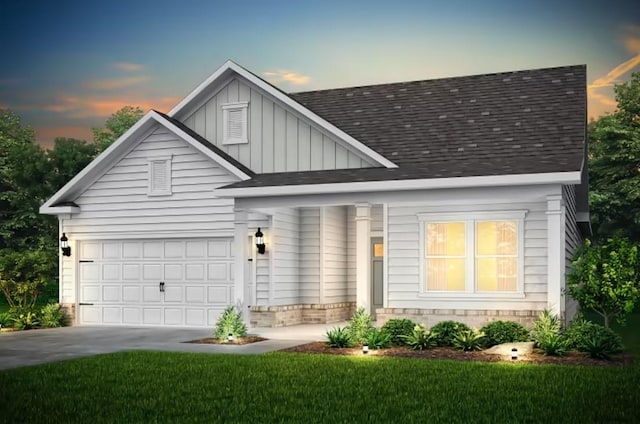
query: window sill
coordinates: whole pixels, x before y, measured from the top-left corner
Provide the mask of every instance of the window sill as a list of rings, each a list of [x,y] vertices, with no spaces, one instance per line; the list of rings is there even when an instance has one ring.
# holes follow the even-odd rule
[[[229,145],[244,144],[248,144],[248,139],[226,139],[222,141],[223,146],[224,145]]]
[[[156,192],[150,193],[152,192],[147,193],[147,196],[150,197],[154,197],[171,196],[173,192],[169,191],[167,192]]]

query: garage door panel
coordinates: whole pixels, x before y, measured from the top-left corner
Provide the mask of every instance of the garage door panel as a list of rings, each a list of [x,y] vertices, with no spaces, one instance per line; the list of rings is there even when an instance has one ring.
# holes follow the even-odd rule
[[[102,312],[102,317],[103,323],[108,324],[121,324],[121,307],[103,307]]]
[[[170,287],[165,287],[164,298],[165,302],[182,302],[183,300],[183,287],[181,286],[168,286]]]
[[[86,257],[94,262],[79,263],[79,301],[94,305],[80,305],[78,316],[81,324],[177,326],[212,326],[224,309],[233,299],[232,269],[233,265],[231,243],[230,239],[187,239],[181,240],[81,241],[79,259]],[[164,291],[160,292],[160,282],[164,282]]]
[[[121,302],[121,286],[117,285],[102,285],[102,302],[110,303],[115,302]]]
[[[164,281],[179,281],[183,280],[183,264],[165,264],[164,267]]]

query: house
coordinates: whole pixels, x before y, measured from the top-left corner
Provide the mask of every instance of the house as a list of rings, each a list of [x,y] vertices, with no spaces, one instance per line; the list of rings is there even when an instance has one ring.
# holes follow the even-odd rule
[[[576,304],[564,295],[565,273],[573,250],[590,231],[585,139],[586,123],[586,66],[572,66],[297,93],[283,92],[230,60],[166,114],[152,110],[43,205],[40,213],[57,215],[65,249],[60,258],[60,299],[79,325],[212,326],[225,305],[236,304],[253,327],[333,322],[347,319],[358,305],[371,312],[380,323],[397,316],[431,324],[450,318],[478,326],[497,318],[529,323],[546,307],[568,319],[575,314]]]

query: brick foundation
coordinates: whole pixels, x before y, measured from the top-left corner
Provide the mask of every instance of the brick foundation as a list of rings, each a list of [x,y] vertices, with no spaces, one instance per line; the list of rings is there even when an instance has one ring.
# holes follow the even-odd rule
[[[450,320],[462,322],[471,327],[480,328],[490,322],[499,320],[504,321],[514,321],[523,325],[528,328],[532,328],[534,320],[538,317],[540,311],[534,310],[514,311],[516,310],[472,310],[426,309],[388,308],[376,309],[377,319],[377,325],[381,326],[387,321],[394,318],[403,319],[409,319],[417,323],[424,324],[428,329],[439,322]]]
[[[320,324],[344,321],[348,320],[355,310],[355,303],[351,302],[346,302],[342,303],[322,304],[301,304],[277,306],[252,306],[250,309],[250,325],[253,327],[281,327],[302,324]]]
[[[74,304],[67,304],[63,303],[59,305],[61,305],[61,309],[65,311],[66,315],[66,321],[65,325],[72,326],[76,324],[76,305]]]

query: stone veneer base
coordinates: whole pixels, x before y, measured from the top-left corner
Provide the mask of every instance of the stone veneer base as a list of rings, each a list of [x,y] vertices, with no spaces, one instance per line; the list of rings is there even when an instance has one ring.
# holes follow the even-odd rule
[[[303,324],[321,324],[345,321],[349,319],[353,314],[355,310],[355,302],[341,302],[343,303],[320,304],[302,304],[275,306],[254,306],[250,308],[250,325],[253,327],[280,327]]]
[[[523,325],[528,328],[532,328],[533,323],[541,311],[535,310],[467,310],[433,309],[393,308],[381,308],[376,310],[377,320],[377,326],[381,326],[390,319],[409,319],[417,323],[424,324],[428,329],[439,322],[450,320],[462,322],[471,327],[480,328],[493,321],[514,321]]]
[[[66,314],[67,319],[66,320],[66,324],[71,326],[76,324],[76,305],[72,303],[71,304],[67,303],[64,303],[60,304],[62,310],[64,310]]]

